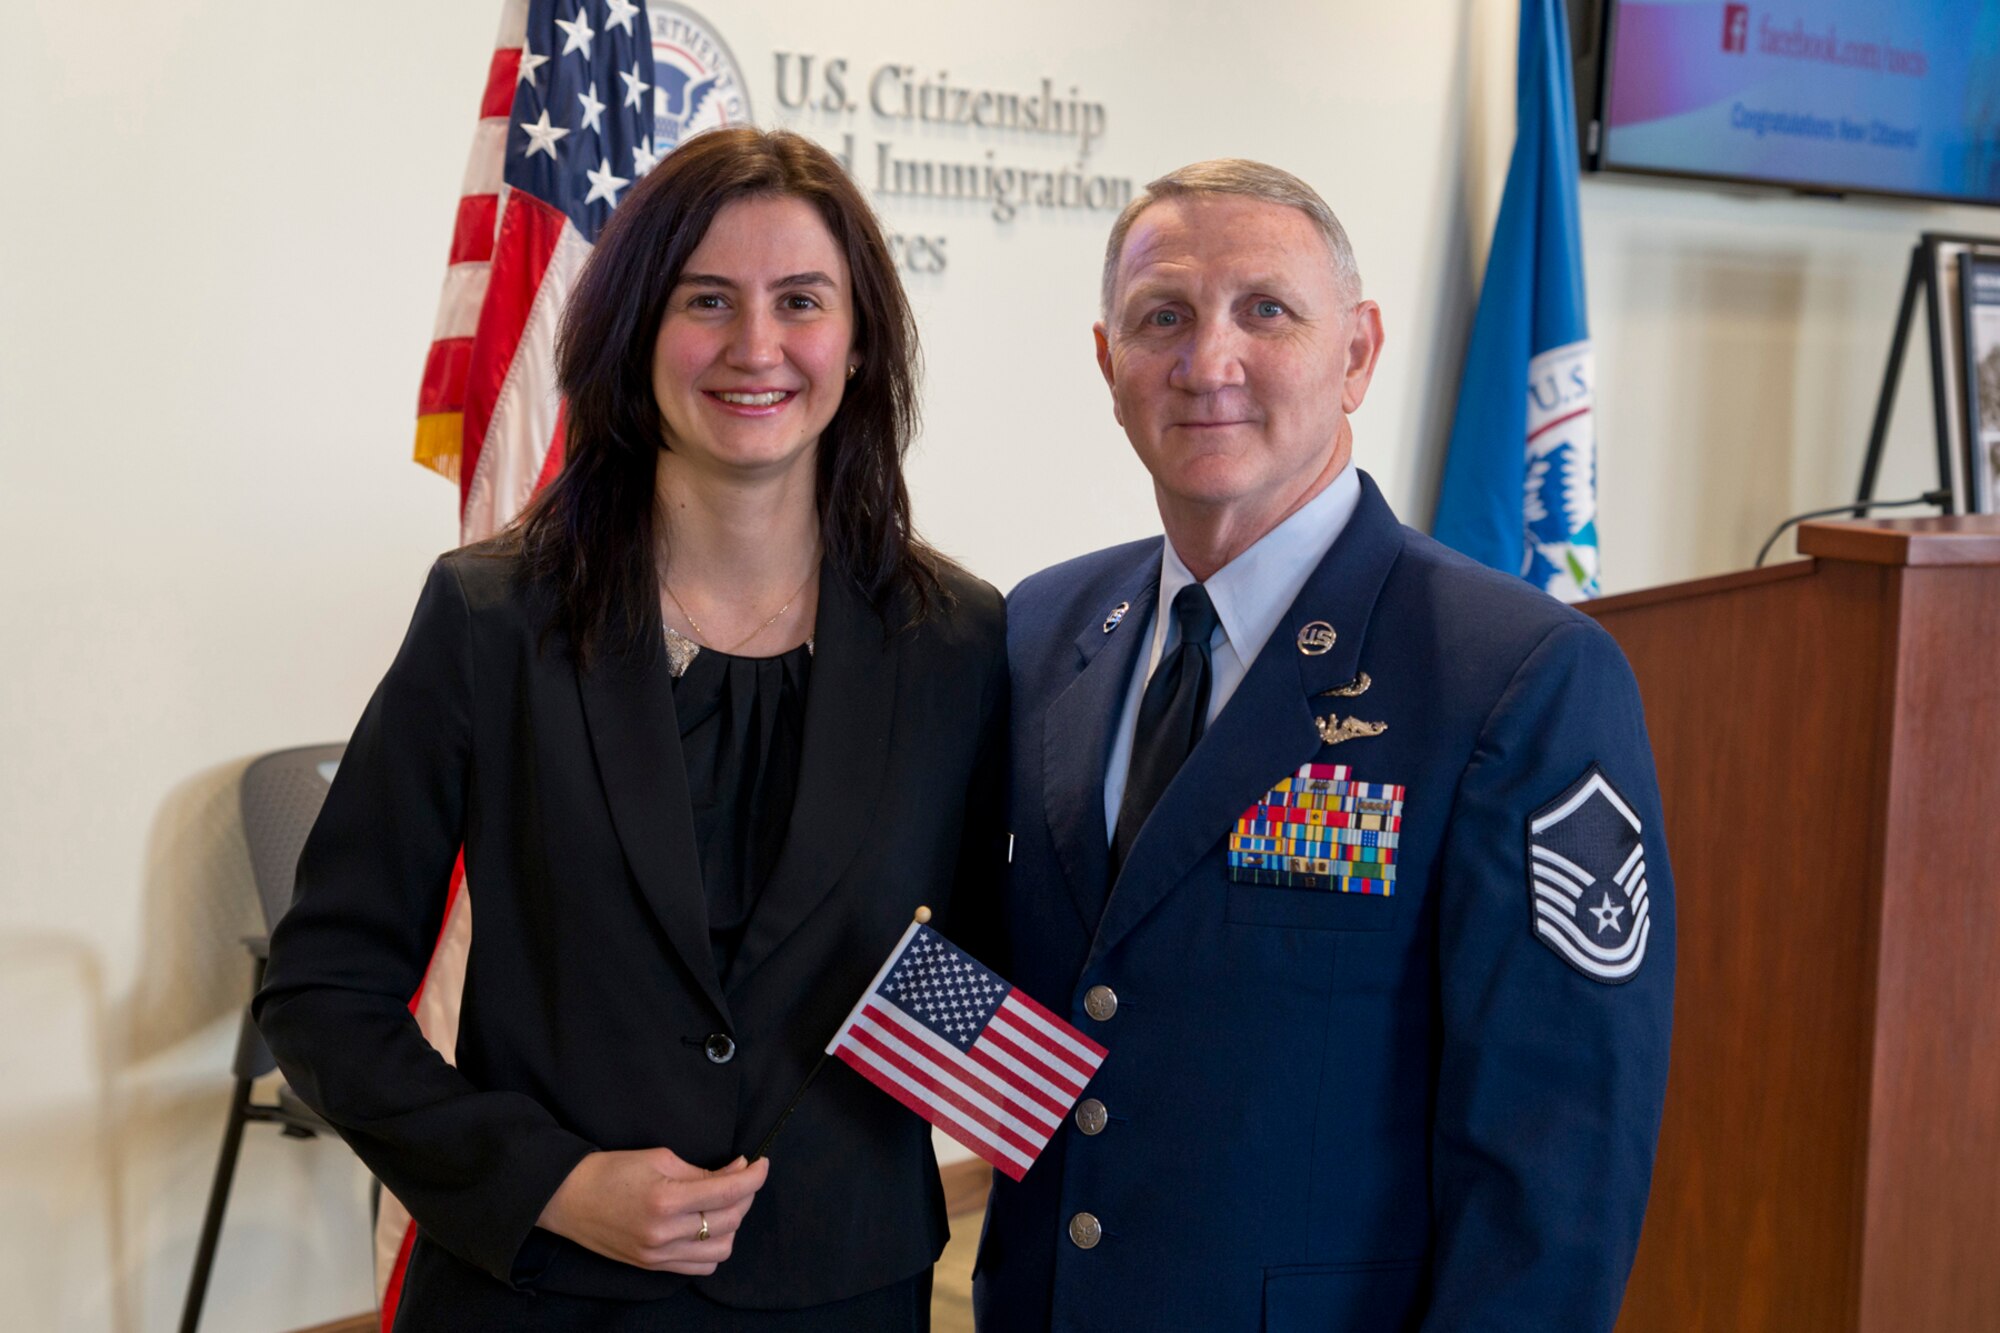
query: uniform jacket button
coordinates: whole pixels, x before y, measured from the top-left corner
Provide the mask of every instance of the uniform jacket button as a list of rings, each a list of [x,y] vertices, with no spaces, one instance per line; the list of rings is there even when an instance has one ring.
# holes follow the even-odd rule
[[[1085,1098],[1077,1107],[1075,1113],[1075,1122],[1079,1130],[1085,1135],[1094,1136],[1102,1132],[1108,1121],[1107,1109],[1101,1101],[1095,1098]]]
[[[709,1035],[704,1043],[704,1050],[708,1059],[715,1064],[725,1064],[732,1060],[738,1048],[732,1037],[725,1033],[718,1032]]]
[[[1102,1229],[1099,1220],[1090,1212],[1079,1212],[1072,1217],[1068,1225],[1068,1231],[1070,1238],[1075,1245],[1082,1249],[1088,1250],[1098,1245],[1102,1238]]]
[[[1084,1006],[1086,1013],[1093,1019],[1100,1022],[1107,1021],[1113,1017],[1118,1007],[1118,999],[1115,992],[1108,986],[1099,984],[1090,988],[1085,995]]]

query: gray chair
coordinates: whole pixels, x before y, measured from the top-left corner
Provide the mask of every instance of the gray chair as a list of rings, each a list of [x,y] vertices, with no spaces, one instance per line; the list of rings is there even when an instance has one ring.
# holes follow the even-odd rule
[[[291,904],[298,856],[320,808],[345,746],[332,743],[273,752],[251,762],[240,781],[240,810],[267,934],[243,939],[253,958],[251,994],[261,985],[268,956],[268,933]],[[280,1086],[273,1102],[253,1101],[252,1082],[276,1067],[274,1058],[245,1007],[233,1063],[234,1090],[180,1325],[181,1333],[194,1333],[199,1321],[245,1126],[253,1122],[276,1124],[287,1137],[310,1139],[329,1127],[286,1086]]]

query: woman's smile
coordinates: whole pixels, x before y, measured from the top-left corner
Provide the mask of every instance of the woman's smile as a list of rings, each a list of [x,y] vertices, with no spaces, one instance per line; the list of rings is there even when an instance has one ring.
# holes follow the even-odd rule
[[[739,389],[735,390],[704,390],[705,397],[737,415],[756,417],[773,415],[797,398],[799,391],[780,389]]]

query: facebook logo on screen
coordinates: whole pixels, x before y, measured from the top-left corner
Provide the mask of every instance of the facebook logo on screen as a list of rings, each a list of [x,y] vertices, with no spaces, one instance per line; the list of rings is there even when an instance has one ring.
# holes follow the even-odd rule
[[[1741,3],[1730,3],[1725,6],[1722,46],[1725,53],[1744,53],[1747,47],[1748,5]]]

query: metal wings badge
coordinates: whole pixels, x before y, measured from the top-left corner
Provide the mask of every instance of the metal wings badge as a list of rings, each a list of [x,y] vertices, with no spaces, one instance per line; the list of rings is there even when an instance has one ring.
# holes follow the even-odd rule
[[[1387,722],[1367,721],[1351,716],[1343,718],[1334,713],[1322,718],[1315,718],[1315,726],[1324,745],[1331,746],[1351,739],[1376,736],[1386,731]],[[1360,672],[1352,680],[1319,692],[1319,698],[1356,698],[1366,693],[1373,684],[1368,672]]]

